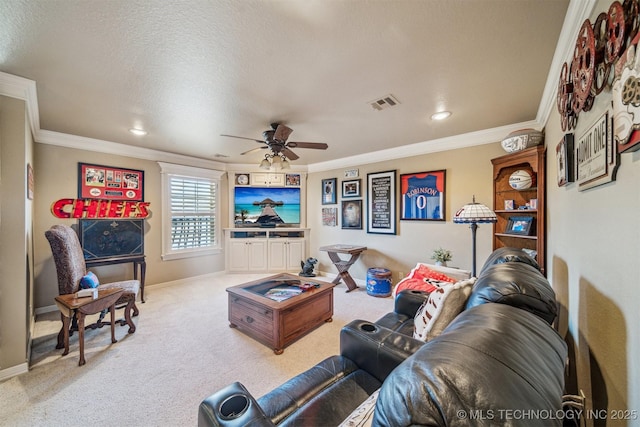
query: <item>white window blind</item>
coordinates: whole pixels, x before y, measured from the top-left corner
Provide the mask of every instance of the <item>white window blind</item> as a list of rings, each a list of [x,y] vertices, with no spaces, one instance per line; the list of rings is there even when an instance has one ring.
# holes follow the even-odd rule
[[[217,246],[216,225],[216,219],[217,184],[213,179],[179,176],[169,176],[169,183],[171,220],[171,250],[206,248]]]
[[[220,225],[220,180],[224,172],[212,169],[158,162],[161,172],[162,196],[162,260],[171,260],[184,258],[219,254],[222,250],[220,242],[221,229]]]

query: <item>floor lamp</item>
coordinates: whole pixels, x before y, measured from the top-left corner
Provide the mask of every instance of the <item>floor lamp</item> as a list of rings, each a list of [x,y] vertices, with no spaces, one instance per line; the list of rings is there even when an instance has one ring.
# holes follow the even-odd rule
[[[497,220],[495,213],[485,205],[475,202],[475,197],[474,195],[472,203],[465,205],[456,212],[453,218],[453,223],[465,224],[469,224],[472,232],[472,276],[476,277],[476,231],[479,223],[495,223]]]

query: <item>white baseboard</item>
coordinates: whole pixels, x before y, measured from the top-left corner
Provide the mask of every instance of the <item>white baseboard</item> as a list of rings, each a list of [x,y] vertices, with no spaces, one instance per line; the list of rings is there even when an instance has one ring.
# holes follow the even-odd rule
[[[29,368],[28,363],[23,363],[18,365],[8,368],[0,370],[0,381],[3,381],[17,375],[28,372]]]
[[[40,307],[35,309],[35,316],[51,312],[57,310],[57,306],[55,304],[53,305],[46,306],[44,307]]]

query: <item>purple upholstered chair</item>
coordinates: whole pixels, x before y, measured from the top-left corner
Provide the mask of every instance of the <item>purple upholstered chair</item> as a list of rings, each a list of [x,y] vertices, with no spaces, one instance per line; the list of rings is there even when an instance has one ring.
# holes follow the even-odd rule
[[[71,227],[64,225],[54,225],[44,233],[50,244],[56,268],[60,295],[74,293],[79,290],[82,277],[86,275],[87,271],[83,253],[77,234]],[[98,285],[99,290],[117,287],[125,290],[116,303],[116,308],[124,308],[125,319],[118,322],[121,326],[129,325],[128,333],[134,333],[136,328],[131,318],[138,315],[139,311],[135,303],[141,283],[137,280],[128,280]],[[61,330],[58,337],[58,348],[62,348],[62,342],[63,330]],[[77,328],[75,320],[71,329]]]

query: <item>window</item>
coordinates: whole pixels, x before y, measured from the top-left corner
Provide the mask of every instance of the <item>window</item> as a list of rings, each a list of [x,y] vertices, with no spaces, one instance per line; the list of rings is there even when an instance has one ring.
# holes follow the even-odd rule
[[[222,172],[211,170],[163,163],[159,163],[161,168],[163,195],[163,231],[162,235],[163,247],[162,256],[163,260],[213,254],[220,252],[219,225],[219,185]]]

